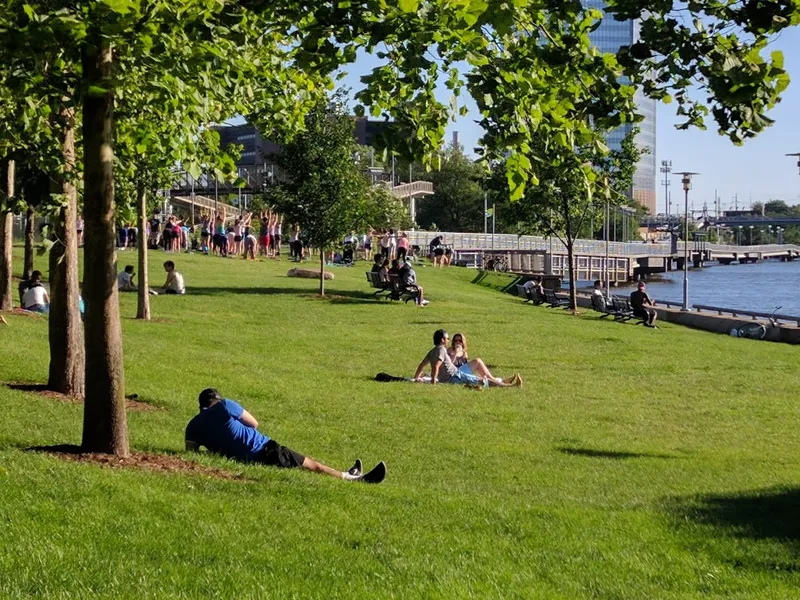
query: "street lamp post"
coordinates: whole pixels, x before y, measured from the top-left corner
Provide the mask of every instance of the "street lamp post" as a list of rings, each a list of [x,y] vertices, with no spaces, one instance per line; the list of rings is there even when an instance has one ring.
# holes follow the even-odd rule
[[[688,200],[691,187],[691,183],[693,175],[699,175],[699,173],[689,172],[675,173],[683,178],[681,180],[685,196],[685,224],[684,247],[684,266],[683,293],[683,302],[682,311],[689,311],[688,271],[689,253],[689,213],[688,208],[689,204]]]
[[[743,226],[739,225],[741,226],[738,226],[737,237],[737,245],[742,245],[742,234]]]
[[[749,245],[752,246],[753,244],[753,238],[754,226],[752,225],[750,226],[749,227],[750,232],[749,239]]]

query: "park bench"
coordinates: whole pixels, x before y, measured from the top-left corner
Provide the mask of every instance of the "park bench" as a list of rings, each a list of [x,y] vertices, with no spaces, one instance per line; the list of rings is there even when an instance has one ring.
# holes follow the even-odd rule
[[[390,297],[393,292],[393,287],[391,283],[386,283],[381,281],[379,273],[375,272],[366,272],[366,276],[371,288],[378,290],[372,294],[375,297],[379,297],[383,296]]]
[[[516,292],[517,296],[521,298],[526,302],[532,301],[533,299],[529,293],[527,288],[522,285],[515,285]]]
[[[391,290],[388,296],[390,300],[397,301],[403,301],[407,303],[411,300],[416,300],[419,296],[419,289],[415,286],[404,286],[397,275],[390,275],[390,282]]]
[[[569,300],[565,298],[559,298],[556,294],[554,290],[550,289],[544,289],[544,298],[543,302],[548,305],[549,308],[567,308],[569,305]]]
[[[645,320],[634,315],[633,309],[628,298],[616,296],[612,296],[612,305],[609,312],[614,318],[614,320],[621,322],[626,322],[633,319],[636,319],[636,325],[644,324]]]

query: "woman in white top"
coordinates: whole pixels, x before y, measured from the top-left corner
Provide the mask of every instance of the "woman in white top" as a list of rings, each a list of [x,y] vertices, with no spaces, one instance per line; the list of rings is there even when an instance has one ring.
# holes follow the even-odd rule
[[[393,229],[389,229],[389,249],[390,259],[393,260],[396,258],[397,248],[397,237]]]
[[[36,312],[45,314],[49,313],[49,305],[50,301],[49,296],[41,281],[41,272],[37,270],[32,273],[30,281],[31,285],[24,293],[22,299],[23,308],[28,311]]]
[[[388,231],[384,231],[380,238],[381,254],[386,259],[390,259],[390,235]]]

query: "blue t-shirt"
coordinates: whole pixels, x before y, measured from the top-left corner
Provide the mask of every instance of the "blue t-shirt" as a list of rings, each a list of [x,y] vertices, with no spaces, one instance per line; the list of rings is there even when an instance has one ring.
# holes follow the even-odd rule
[[[209,451],[223,455],[229,458],[245,461],[253,460],[271,439],[257,430],[242,423],[239,419],[244,411],[241,405],[229,399],[225,399],[203,410],[190,421],[186,428],[185,439],[206,447]]]

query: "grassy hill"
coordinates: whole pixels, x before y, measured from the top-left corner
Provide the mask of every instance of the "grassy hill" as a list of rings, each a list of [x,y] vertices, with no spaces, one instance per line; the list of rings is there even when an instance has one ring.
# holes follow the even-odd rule
[[[431,304],[423,308],[370,299],[362,267],[337,269],[326,300],[315,296],[316,282],[285,277],[290,264],[180,255],[174,257],[190,288],[186,297],[153,297],[154,323],[136,322],[134,295],[121,297],[127,390],[160,410],[129,413],[131,444],[136,451],[174,454],[244,476],[242,480],[108,468],[66,461],[25,448],[80,441],[82,406],[0,386],[0,597],[233,598],[793,598],[800,587],[800,456],[798,347],[736,339],[664,324],[657,331],[522,304],[518,299],[472,283],[474,271],[417,269]],[[210,385],[243,404],[279,442],[342,469],[361,456],[367,466],[386,459],[390,475],[380,487],[350,484],[313,474],[244,466],[214,457],[183,455],[183,427],[196,412],[198,391]],[[483,358],[500,377],[522,372],[525,389],[471,391],[455,386],[374,383],[377,371],[411,376],[438,326],[467,334],[471,355]],[[47,378],[47,319],[9,316],[9,326],[0,326],[0,382],[42,382]],[[151,253],[152,277],[161,284],[163,253]],[[119,264],[135,263],[135,255],[122,253]]]

